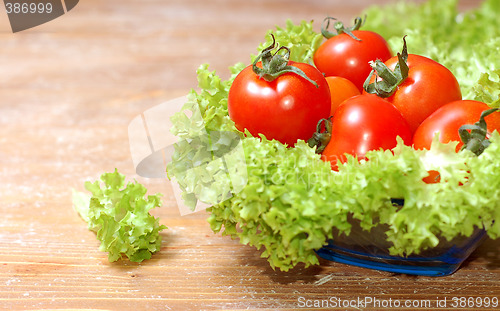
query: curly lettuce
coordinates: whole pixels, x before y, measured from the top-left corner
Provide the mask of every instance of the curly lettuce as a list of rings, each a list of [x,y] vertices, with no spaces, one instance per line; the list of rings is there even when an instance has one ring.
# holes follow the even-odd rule
[[[102,174],[99,181],[85,183],[85,188],[92,193],[73,192],[73,200],[74,208],[88,225],[88,229],[96,233],[96,237],[101,242],[100,250],[108,253],[108,261],[113,262],[119,260],[125,255],[130,261],[139,262],[151,258],[152,254],[160,250],[162,240],[160,232],[167,227],[159,224],[159,219],[149,214],[150,209],[161,206],[160,194],[145,196],[147,189],[137,182],[125,184],[125,176],[116,170],[114,172]]]
[[[192,90],[184,109],[173,117],[174,133],[187,142],[208,131],[224,131],[237,133],[241,139],[246,167],[247,184],[227,199],[212,205],[208,210],[211,229],[260,249],[272,267],[287,271],[299,264],[313,265],[319,262],[315,252],[331,239],[334,231],[349,235],[351,228],[350,219],[356,219],[366,231],[382,224],[391,245],[391,254],[404,256],[414,254],[435,246],[443,238],[450,240],[459,235],[468,236],[477,228],[485,228],[492,239],[500,237],[500,161],[496,158],[500,151],[500,135],[495,132],[491,138],[491,145],[478,157],[468,152],[455,153],[455,144],[442,144],[436,141],[430,151],[418,151],[400,143],[392,150],[377,150],[368,152],[366,161],[359,161],[352,157],[335,172],[305,142],[299,141],[294,148],[288,148],[279,142],[238,132],[227,114],[227,95],[233,79],[245,65],[239,64],[231,68],[232,76],[224,82],[205,64],[198,69],[199,92]],[[499,4],[495,1],[486,1],[475,11],[459,13],[454,0],[432,1],[420,5],[405,2],[389,7],[374,7],[367,10],[368,18],[365,28],[376,30],[387,37],[395,50],[399,50],[402,36],[408,34],[410,52],[426,55],[449,66],[461,84],[466,98],[483,100],[493,106],[499,105],[499,59],[494,59],[500,45],[496,37],[500,28],[494,16]],[[293,60],[309,62],[322,39],[312,28],[312,22],[295,25],[288,21],[286,27],[271,31],[281,45],[291,46]],[[204,182],[195,176],[183,178],[185,170],[201,152],[193,144],[182,142],[176,146],[173,161],[166,166],[169,176],[186,185],[186,194],[199,195],[191,189]],[[441,182],[429,185],[422,180],[432,168],[441,172]],[[204,189],[220,194],[229,191],[223,183],[203,183]],[[392,203],[395,198],[405,202],[401,207]],[[265,48],[270,42],[270,36],[261,46]]]

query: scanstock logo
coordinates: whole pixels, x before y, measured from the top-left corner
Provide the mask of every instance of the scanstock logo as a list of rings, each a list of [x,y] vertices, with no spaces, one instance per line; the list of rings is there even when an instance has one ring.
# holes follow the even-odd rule
[[[78,4],[79,0],[4,0],[5,7],[13,33],[18,32],[43,24],[61,16],[71,10]]]

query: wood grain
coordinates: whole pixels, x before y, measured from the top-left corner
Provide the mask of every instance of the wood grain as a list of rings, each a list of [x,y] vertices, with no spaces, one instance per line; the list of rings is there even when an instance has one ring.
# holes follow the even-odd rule
[[[435,306],[438,299],[457,297],[500,297],[500,241],[487,240],[454,275],[441,278],[416,277],[375,271],[324,261],[318,266],[306,269],[300,266],[288,273],[273,271],[257,250],[211,232],[203,212],[180,217],[168,180],[147,179],[136,176],[128,146],[127,125],[136,115],[167,100],[186,94],[196,83],[196,68],[206,61],[225,78],[229,75],[227,67],[239,61],[247,62],[266,32],[287,19],[321,21],[325,15],[333,14],[342,19],[351,19],[370,3],[391,3],[391,1],[258,0],[254,1],[150,0],[144,1],[86,0],[61,18],[24,32],[12,34],[5,14],[0,14],[0,181],[0,310],[92,309],[97,310],[199,310],[295,309],[301,306],[301,301],[319,302],[337,297],[344,300],[371,297],[387,300],[429,299]],[[105,254],[98,250],[98,242],[71,207],[71,188],[82,190],[84,180],[95,180],[103,171],[111,171],[115,168],[145,184],[152,193],[161,192],[165,194],[162,207],[153,211],[169,229],[163,232],[164,246],[151,260],[138,264],[125,261],[109,264]],[[460,1],[461,9],[475,7],[477,1]]]

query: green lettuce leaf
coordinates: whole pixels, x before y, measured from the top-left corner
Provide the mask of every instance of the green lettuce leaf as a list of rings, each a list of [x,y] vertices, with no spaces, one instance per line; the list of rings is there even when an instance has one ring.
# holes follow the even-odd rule
[[[96,233],[97,239],[101,242],[100,250],[108,253],[108,260],[112,262],[121,259],[124,254],[130,261],[139,262],[151,258],[152,254],[160,250],[161,246],[161,240],[160,231],[167,228],[163,225],[159,225],[159,220],[148,213],[152,208],[161,206],[160,194],[145,196],[147,191],[145,187],[137,182],[125,184],[125,176],[116,170],[112,173],[105,173],[101,175],[102,186],[99,181],[85,183],[85,187],[91,194],[73,191],[73,200],[74,208],[88,225],[88,229]]]
[[[166,168],[169,178],[175,178],[183,192],[184,203],[193,211],[202,196],[204,203],[217,204],[220,200],[220,194],[228,192],[228,185],[232,182],[224,169],[217,169],[220,164],[214,160],[218,159],[211,148],[222,147],[211,142],[210,135],[215,132],[221,133],[237,133],[242,139],[244,134],[237,130],[227,111],[227,99],[230,86],[239,72],[245,68],[244,63],[238,63],[229,68],[231,75],[228,80],[222,81],[215,71],[210,71],[208,64],[201,65],[197,71],[199,91],[192,89],[188,95],[188,100],[180,112],[176,113],[171,119],[173,124],[172,133],[181,139],[175,146],[176,150]],[[323,39],[322,35],[313,31],[313,22],[307,22],[303,21],[298,25],[293,24],[291,20],[287,20],[285,28],[277,26],[275,30],[270,30],[266,36],[267,40],[258,47],[258,52],[270,45],[272,41],[270,34],[274,35],[277,43],[281,46],[286,46],[291,50],[290,59],[299,62],[311,62],[313,54]],[[256,55],[251,55],[251,63],[255,59]],[[220,149],[228,149],[226,145]]]

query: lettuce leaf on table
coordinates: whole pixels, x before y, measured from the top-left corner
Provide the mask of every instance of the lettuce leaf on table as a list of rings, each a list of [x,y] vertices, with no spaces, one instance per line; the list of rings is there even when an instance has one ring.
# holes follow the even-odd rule
[[[88,229],[96,233],[97,239],[101,242],[100,250],[108,253],[108,261],[113,262],[119,260],[124,255],[128,257],[130,261],[139,262],[151,258],[152,254],[160,250],[162,240],[159,232],[167,228],[159,223],[159,219],[149,214],[150,209],[160,206],[160,194],[145,196],[147,191],[145,187],[137,182],[125,184],[125,176],[116,170],[111,173],[104,173],[99,180],[92,183],[87,180],[85,187],[91,194],[73,191],[73,200],[74,208],[88,225]]]
[[[497,157],[500,153],[500,134],[492,134],[490,147],[478,157],[468,152],[455,153],[455,144],[442,144],[436,141],[430,151],[417,151],[400,143],[393,151],[372,151],[367,154],[368,161],[359,162],[352,157],[334,173],[305,142],[300,141],[295,148],[289,148],[276,141],[247,136],[237,131],[227,114],[227,95],[233,79],[245,66],[240,63],[231,68],[232,76],[224,82],[204,64],[198,70],[199,90],[190,92],[188,101],[182,110],[172,118],[174,134],[183,139],[176,147],[172,162],[167,165],[167,173],[185,187],[186,195],[194,195],[195,176],[187,176],[183,173],[200,154],[189,142],[202,133],[213,130],[239,133],[245,154],[248,182],[244,188],[227,200],[212,205],[208,210],[208,221],[213,231],[221,233],[262,250],[262,257],[267,258],[271,266],[286,271],[301,263],[307,266],[319,263],[315,251],[323,246],[332,236],[333,229],[349,235],[351,228],[349,217],[359,220],[363,229],[368,230],[379,224],[387,225],[387,240],[392,243],[391,253],[395,255],[411,255],[436,245],[441,237],[448,239],[461,235],[469,236],[475,228],[485,228],[492,239],[500,236],[500,164]],[[394,6],[369,8],[366,28],[376,30],[388,38],[394,50],[400,50],[402,36],[408,34],[409,52],[426,55],[448,66],[457,76],[465,98],[481,100],[498,107],[500,62],[495,56],[500,46],[500,24],[494,17],[499,5],[497,1],[485,1],[479,9],[459,14],[454,0],[432,1],[420,5],[402,2]],[[278,28],[273,31],[279,44],[290,46],[293,60],[308,62],[322,40],[310,21],[295,25],[288,21],[285,28]],[[430,169],[440,170],[442,182],[430,185],[422,181]],[[216,193],[228,191],[219,184],[203,184]],[[391,203],[393,198],[405,199],[401,208]]]

